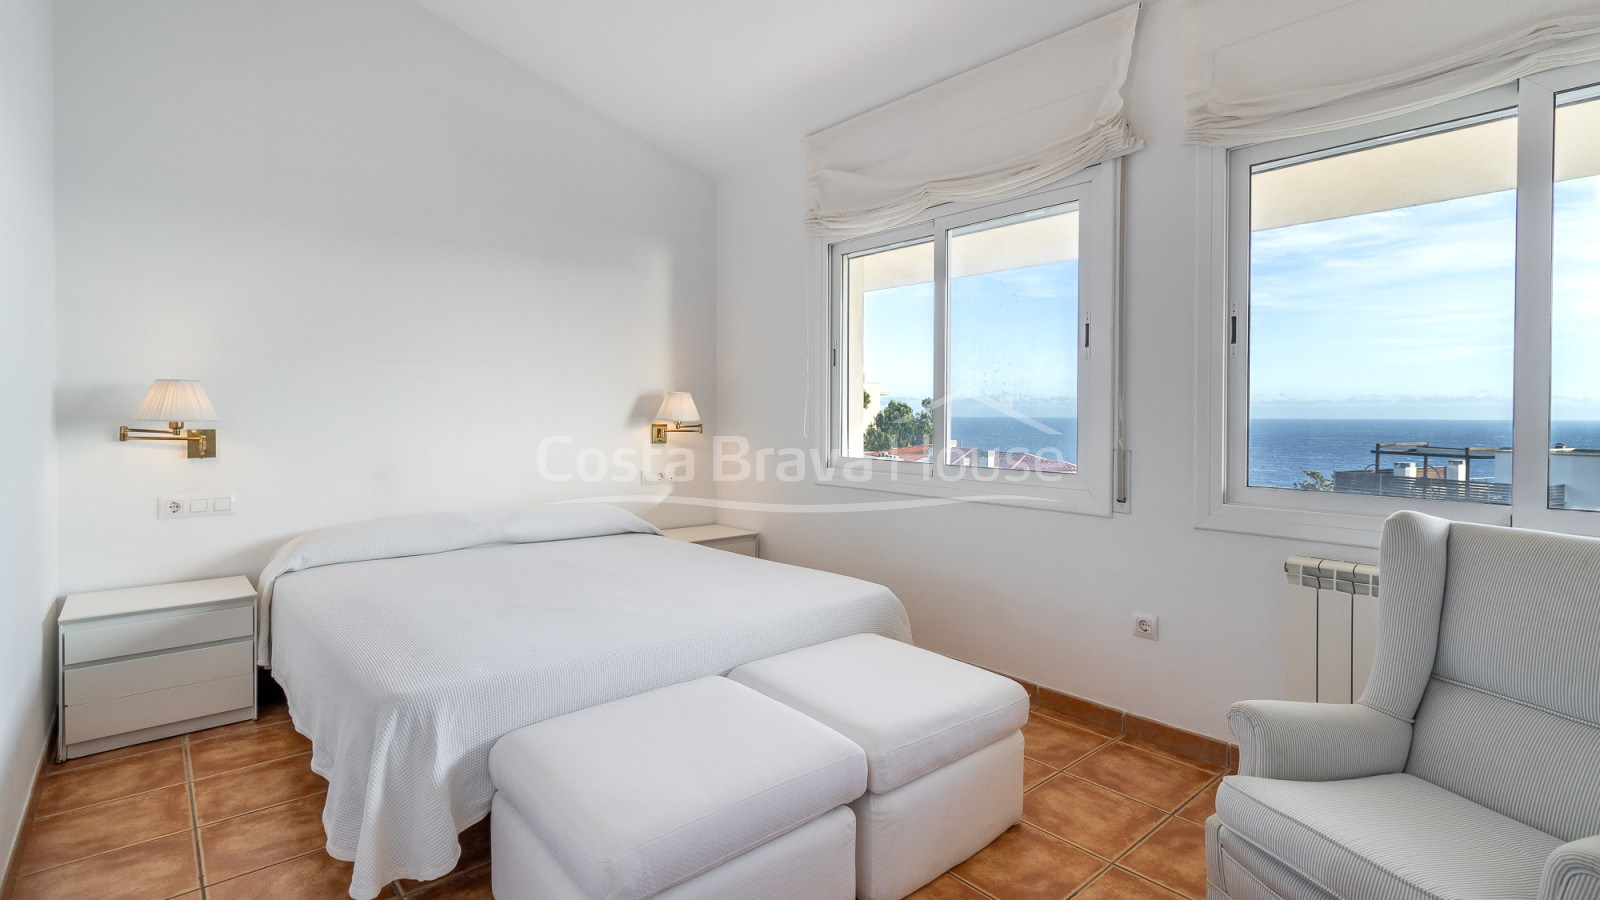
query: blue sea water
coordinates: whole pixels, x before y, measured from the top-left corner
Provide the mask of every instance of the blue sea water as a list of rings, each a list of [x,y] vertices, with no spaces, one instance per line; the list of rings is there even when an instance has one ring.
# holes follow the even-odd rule
[[[1250,425],[1249,482],[1253,486],[1288,487],[1306,479],[1306,471],[1318,471],[1331,478],[1334,471],[1362,469],[1372,465],[1375,443],[1426,441],[1435,447],[1494,447],[1511,445],[1512,427],[1510,420],[1310,419],[1252,419]],[[1077,462],[1076,420],[1072,418],[1041,418],[1034,421],[1059,433],[1053,435],[1021,420],[1005,417],[951,417],[952,437],[963,447],[1020,451]],[[1559,421],[1552,423],[1551,442],[1573,447],[1600,448],[1600,421]],[[1474,461],[1470,470],[1474,480],[1494,477],[1494,461]]]
[[[959,446],[980,449],[1025,452],[1051,459],[1062,459],[1076,464],[1077,458],[1076,418],[1051,417],[1030,420],[996,416],[971,417],[951,416],[951,436]]]
[[[1436,447],[1498,447],[1511,445],[1512,423],[1508,420],[1297,419],[1251,419],[1249,439],[1249,483],[1254,486],[1289,487],[1306,479],[1306,471],[1317,471],[1331,478],[1334,471],[1364,469],[1374,463],[1373,449],[1377,443],[1425,441]],[[1560,421],[1552,423],[1551,442],[1573,447],[1600,448],[1600,421]],[[1470,470],[1474,480],[1494,477],[1494,461],[1474,461]]]

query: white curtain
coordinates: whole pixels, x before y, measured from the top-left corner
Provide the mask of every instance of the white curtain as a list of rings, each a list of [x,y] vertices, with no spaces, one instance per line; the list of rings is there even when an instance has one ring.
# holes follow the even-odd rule
[[[1132,152],[1142,146],[1123,117],[1122,88],[1128,69],[1139,8],[1136,4],[911,95],[805,139],[808,186],[805,226],[810,233],[838,237],[871,233],[909,222],[931,206],[948,201],[985,201],[1017,196],[1091,165]]]
[[[1591,0],[1183,0],[1187,109],[1186,142],[1232,146],[1307,134],[1378,120],[1503,84],[1545,70],[1600,58],[1600,5]]]

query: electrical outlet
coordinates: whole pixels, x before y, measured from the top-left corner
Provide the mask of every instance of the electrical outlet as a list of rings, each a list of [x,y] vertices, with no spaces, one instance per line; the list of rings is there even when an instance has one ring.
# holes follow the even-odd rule
[[[641,484],[659,484],[664,483],[668,480],[664,472],[654,472],[642,471],[640,477]]]
[[[1159,617],[1150,615],[1135,613],[1133,621],[1133,632],[1134,636],[1154,641],[1159,640]]]
[[[236,505],[234,497],[231,493],[201,493],[197,494],[165,495],[158,497],[157,515],[159,519],[180,518],[191,518],[204,516],[231,515]]]

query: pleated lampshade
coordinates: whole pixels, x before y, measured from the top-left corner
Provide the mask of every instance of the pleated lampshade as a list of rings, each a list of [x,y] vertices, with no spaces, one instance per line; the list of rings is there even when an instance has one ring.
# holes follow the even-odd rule
[[[690,393],[673,391],[667,393],[658,413],[658,418],[666,421],[685,424],[692,424],[699,423],[700,419],[699,414]]]
[[[136,421],[183,422],[217,420],[218,416],[206,392],[197,380],[159,379],[154,382],[133,416]]]

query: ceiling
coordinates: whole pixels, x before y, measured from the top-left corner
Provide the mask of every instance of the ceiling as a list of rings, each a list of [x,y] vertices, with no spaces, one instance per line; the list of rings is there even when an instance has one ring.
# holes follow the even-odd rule
[[[1127,5],[1131,0],[550,0],[415,0],[418,4],[479,39],[628,128],[707,173],[718,174],[757,155]]]

